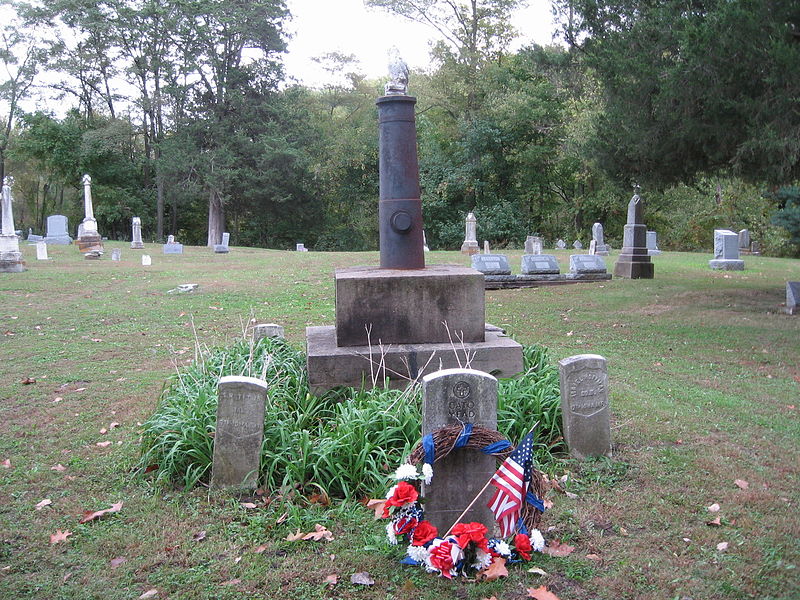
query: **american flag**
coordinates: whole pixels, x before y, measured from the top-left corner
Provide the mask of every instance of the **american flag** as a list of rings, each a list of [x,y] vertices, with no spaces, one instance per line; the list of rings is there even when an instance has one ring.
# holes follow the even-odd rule
[[[488,505],[500,527],[501,537],[507,537],[513,533],[525,500],[527,489],[531,478],[532,462],[532,450],[534,435],[531,431],[522,441],[510,456],[506,458],[492,478],[491,483],[497,489]]]

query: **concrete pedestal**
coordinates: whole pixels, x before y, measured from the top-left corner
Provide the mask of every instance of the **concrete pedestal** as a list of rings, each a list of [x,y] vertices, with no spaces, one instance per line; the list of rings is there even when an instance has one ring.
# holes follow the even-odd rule
[[[24,260],[21,252],[17,251],[0,251],[0,272],[7,273],[17,273],[26,271]]]
[[[722,270],[728,270],[739,271],[744,270],[744,261],[739,259],[713,259],[709,261],[709,266],[711,269]]]
[[[485,299],[483,275],[474,269],[452,265],[432,265],[420,270],[397,270],[374,267],[360,267],[337,269],[335,276],[336,288],[336,345],[341,347],[398,344],[456,343],[460,340],[469,343],[484,342]]]
[[[76,240],[79,250],[83,253],[91,251],[103,251],[102,239],[98,232],[84,232],[84,234]]]
[[[496,327],[485,325],[485,341],[458,343],[434,343],[394,344],[380,347],[374,339],[372,346],[360,346],[342,347],[336,345],[336,332],[334,326],[306,327],[308,381],[312,393],[318,393],[340,386],[360,387],[363,383],[368,387],[372,386],[372,377],[377,385],[383,385],[384,378],[389,377],[391,388],[402,388],[423,375],[442,369],[466,367],[468,354],[471,359],[469,368],[486,372],[500,378],[513,376],[523,370],[522,346],[504,334]]]

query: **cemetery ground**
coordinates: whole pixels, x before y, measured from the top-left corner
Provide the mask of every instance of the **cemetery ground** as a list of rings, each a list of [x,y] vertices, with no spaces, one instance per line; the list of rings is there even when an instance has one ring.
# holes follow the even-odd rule
[[[205,248],[186,247],[183,255],[162,256],[159,246],[146,245],[154,265],[142,268],[139,254],[122,243],[122,262],[110,262],[111,242],[102,261],[85,261],[74,246],[49,246],[51,261],[36,261],[33,247],[23,246],[28,272],[0,275],[0,464],[0,596],[7,598],[491,598],[506,600],[527,597],[527,589],[545,586],[563,600],[598,598],[797,598],[800,594],[800,318],[780,314],[787,280],[800,280],[800,261],[748,256],[744,272],[713,272],[708,267],[709,254],[666,253],[654,258],[657,278],[486,292],[488,322],[505,327],[520,343],[546,345],[552,362],[577,353],[599,353],[608,359],[615,454],[611,460],[555,461],[552,473],[574,497],[554,492],[541,526],[546,538],[575,546],[567,557],[534,554],[531,562],[509,568],[510,577],[487,583],[450,581],[398,563],[404,548],[385,544],[384,524],[361,504],[310,496],[264,503],[260,497],[244,498],[258,507],[249,508],[227,493],[160,487],[132,473],[139,456],[139,425],[154,412],[164,380],[195,357],[195,342],[218,347],[239,339],[248,320],[282,323],[291,344],[303,347],[305,326],[334,323],[333,269],[378,262],[377,253],[302,253],[240,248],[221,256]],[[334,535],[331,541],[286,541],[287,534],[311,530],[321,523]],[[430,252],[426,262],[468,264],[468,259],[457,252]],[[375,582],[371,587],[350,583],[351,574],[367,571]],[[116,506],[119,510],[80,525],[83,514]],[[200,284],[195,293],[166,293],[182,282]],[[569,252],[555,251],[565,271]],[[511,251],[510,261],[518,266],[520,251]],[[66,540],[50,543],[59,531]],[[547,575],[527,572],[534,565]],[[335,573],[338,584],[325,583]],[[617,253],[606,259],[610,269]]]

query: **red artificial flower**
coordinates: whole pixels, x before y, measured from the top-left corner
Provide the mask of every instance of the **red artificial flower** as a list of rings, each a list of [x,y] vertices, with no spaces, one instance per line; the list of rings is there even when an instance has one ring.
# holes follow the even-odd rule
[[[532,548],[530,541],[529,536],[525,534],[516,534],[514,541],[514,545],[517,552],[523,560],[530,561]]]
[[[418,492],[413,486],[404,481],[400,481],[395,488],[393,495],[387,500],[384,506],[383,518],[387,518],[389,515],[389,508],[393,506],[399,507],[416,502],[418,497]]]
[[[452,577],[451,570],[454,566],[453,555],[453,544],[450,542],[444,541],[436,547],[432,547],[430,553],[430,562],[433,567],[439,570],[444,577],[451,579]]]
[[[467,524],[459,523],[453,527],[452,534],[457,537],[457,542],[460,547],[465,549],[470,542],[475,542],[476,546],[486,552],[489,552],[488,544],[488,540],[486,539],[487,529],[484,525],[478,522],[474,522]]]
[[[401,535],[410,533],[414,530],[418,523],[418,520],[415,518],[403,518],[398,520],[393,523],[393,528],[396,535]]]
[[[437,537],[438,531],[436,527],[432,525],[429,521],[423,519],[417,526],[413,533],[411,545],[416,546],[423,546]]]

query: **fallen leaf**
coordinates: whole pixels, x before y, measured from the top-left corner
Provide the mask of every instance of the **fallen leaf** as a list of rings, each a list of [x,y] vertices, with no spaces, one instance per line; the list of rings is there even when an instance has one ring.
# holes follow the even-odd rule
[[[121,425],[117,422],[111,422],[109,425],[109,429],[111,430],[115,428],[120,426]]]
[[[365,585],[370,586],[375,584],[374,580],[370,576],[368,572],[361,572],[351,575],[350,581],[354,584],[361,585]]]
[[[226,586],[231,585],[235,585],[241,583],[241,579],[239,578],[236,578],[229,580],[222,583],[220,585]]]
[[[60,463],[50,468],[52,469],[49,470],[53,470],[58,472],[62,472],[66,471],[66,467],[65,467]]]
[[[571,499],[577,499],[578,497],[578,495],[574,493],[567,491],[564,492],[567,497]]]
[[[288,512],[284,512],[276,521],[275,523],[279,525],[286,521],[288,518]]]
[[[96,446],[103,448],[107,447],[113,443],[110,441],[105,441],[103,442],[98,442],[97,441]]]
[[[3,468],[10,468],[12,467],[10,459],[6,459],[1,463]]]
[[[527,588],[529,598],[533,598],[537,600],[559,600],[558,596],[549,591],[546,586],[541,586],[537,588]]]
[[[52,501],[49,499],[44,499],[35,505],[35,510],[40,510],[46,506],[51,505]]]
[[[151,464],[153,465],[149,465],[145,468],[144,473],[146,474],[158,469],[160,465],[156,464]]]
[[[120,503],[112,504],[110,508],[102,510],[96,511],[85,511],[83,517],[79,521],[80,525],[100,518],[108,514],[113,513],[119,512],[123,506],[123,502],[118,502]]]
[[[323,582],[327,585],[335,586],[338,582],[338,574],[331,574],[327,576],[326,576]]]
[[[82,387],[75,389],[74,392],[79,392],[84,391],[88,388]]]
[[[374,519],[382,519],[383,511],[386,501],[385,497],[384,499],[372,499],[367,502],[366,507],[374,510]]]
[[[538,567],[533,567],[529,569],[528,568],[528,572],[536,575],[545,576],[549,574],[542,569]]]
[[[411,579],[407,579],[401,587],[400,590],[406,593],[410,593],[415,591],[417,588],[413,581]]]
[[[37,379],[33,378],[26,377],[21,380],[21,385],[26,385],[35,384]]]
[[[99,338],[91,338],[91,341],[96,343],[98,342],[102,342],[103,340]]]
[[[720,510],[720,506],[717,502],[707,507],[708,511],[713,513],[721,511]]]
[[[206,532],[207,531],[203,530],[193,534],[192,538],[194,542],[199,542],[205,539],[206,537]]]
[[[99,430],[99,432],[101,435],[105,435],[106,434],[108,430],[105,428],[103,428]]]
[[[750,484],[746,481],[741,479],[736,479],[734,482],[735,485],[741,489],[744,490],[748,489],[749,485]]]
[[[567,336],[571,336],[575,334],[574,333],[573,331],[570,331],[566,333]]]
[[[494,596],[488,598],[484,598],[481,600],[497,600],[496,596],[492,595]]]
[[[723,551],[727,550],[729,544],[727,543],[729,542],[719,542],[716,547],[718,551]]]
[[[602,557],[594,553],[586,554],[586,558],[595,562],[600,562],[602,561]]]
[[[152,589],[151,589],[139,596],[139,600],[144,600],[148,598],[152,598],[158,595],[158,590],[154,588]]]
[[[309,502],[312,504],[318,504],[322,506],[326,506],[326,507],[330,505],[330,498],[326,493],[322,492],[323,493],[318,493],[312,494],[309,498]]]
[[[545,554],[556,557],[564,557],[570,555],[574,551],[574,547],[556,540],[551,540],[548,544],[542,551]]]
[[[323,526],[319,524],[315,524],[315,531],[306,534],[301,538],[304,540],[311,540],[316,541],[325,540],[329,541],[333,540],[333,534]]]
[[[708,527],[709,526],[721,526],[721,517],[717,516],[716,518],[711,521],[707,522]]]
[[[240,505],[245,508],[249,509],[253,509],[257,508],[257,504],[250,502],[241,502]]]
[[[305,534],[300,532],[299,528],[296,533],[292,534],[290,534],[284,539],[287,541],[296,541],[301,540],[304,538]]]
[[[506,559],[497,556],[487,568],[481,571],[476,576],[477,581],[493,581],[498,579],[501,577],[508,577],[508,569],[505,567]]]
[[[57,530],[55,534],[50,534],[50,543],[55,544],[67,541],[67,538],[73,534],[68,530],[63,531]]]
[[[258,553],[258,554],[262,553],[267,549],[267,545],[261,545],[252,550],[254,553]]]
[[[128,560],[124,557],[117,557],[110,560],[110,565],[112,569],[116,569],[127,561]]]

